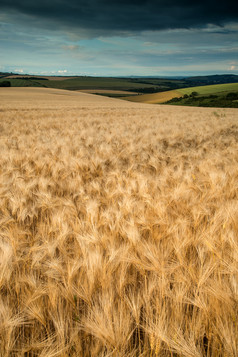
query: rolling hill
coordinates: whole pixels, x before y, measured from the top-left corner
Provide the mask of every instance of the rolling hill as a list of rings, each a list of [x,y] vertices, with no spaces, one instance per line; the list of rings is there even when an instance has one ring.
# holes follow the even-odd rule
[[[205,106],[214,106],[212,105],[208,105],[208,99],[216,99],[215,103],[219,105],[219,100],[224,98],[229,93],[234,93],[238,92],[238,83],[228,83],[226,84],[221,84],[201,86],[192,87],[176,89],[176,90],[162,92],[150,94],[146,94],[132,97],[127,97],[123,99],[125,99],[134,102],[146,103],[155,104],[160,104],[169,102],[171,104],[189,105],[191,104],[196,106],[196,100],[205,101],[202,99],[206,99],[207,101]],[[190,100],[190,104],[186,102],[182,102],[182,98],[185,96],[192,96],[196,97],[196,99]]]
[[[238,91],[238,83],[229,83],[225,84],[220,84],[212,85],[200,86],[185,88],[180,89],[177,91],[183,95],[185,94],[190,95],[191,93],[196,91],[199,95],[207,95],[220,93],[229,92],[234,92]]]
[[[11,86],[16,87],[39,87],[54,88],[70,90],[107,90],[132,91],[141,94],[151,94],[155,93],[181,89],[190,87],[238,82],[238,76],[234,75],[199,76],[197,77],[171,78],[163,77],[101,77],[79,76],[45,76],[23,75],[17,75],[0,73],[0,85],[1,87],[1,82],[6,80],[10,82]]]

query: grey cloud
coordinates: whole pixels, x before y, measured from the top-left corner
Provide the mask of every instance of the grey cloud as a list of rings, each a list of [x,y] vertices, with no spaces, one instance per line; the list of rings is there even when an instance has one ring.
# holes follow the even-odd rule
[[[0,10],[10,14],[20,14],[27,15],[31,18],[36,20],[42,27],[47,26],[62,26],[70,28],[80,28],[89,29],[97,31],[137,31],[202,27],[208,24],[213,24],[221,26],[228,22],[238,21],[238,2],[230,0],[219,2],[212,0],[192,2],[191,0],[170,1],[162,0],[118,0],[114,1],[110,0],[53,0],[49,1],[43,0],[39,1],[25,0],[0,0]]]

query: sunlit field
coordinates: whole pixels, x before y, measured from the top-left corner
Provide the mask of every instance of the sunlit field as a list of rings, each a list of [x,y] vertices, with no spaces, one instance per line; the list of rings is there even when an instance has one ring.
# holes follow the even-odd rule
[[[0,340],[0,357],[143,357],[238,357],[238,110],[165,106],[134,103],[82,93],[40,88],[0,88]]]

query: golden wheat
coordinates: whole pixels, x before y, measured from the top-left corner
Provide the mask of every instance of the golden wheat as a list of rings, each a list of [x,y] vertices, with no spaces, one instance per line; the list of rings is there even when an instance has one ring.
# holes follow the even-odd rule
[[[236,109],[206,109],[135,104],[86,94],[47,89],[25,89],[8,88],[0,90],[1,103],[0,118],[0,356],[80,357],[191,356],[238,356],[238,351],[238,171],[238,113]]]

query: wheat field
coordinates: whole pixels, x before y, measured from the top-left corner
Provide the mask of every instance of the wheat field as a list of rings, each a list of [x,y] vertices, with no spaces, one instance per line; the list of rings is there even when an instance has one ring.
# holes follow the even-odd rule
[[[238,134],[238,109],[193,108],[138,104],[87,94],[40,88],[0,88],[0,339],[0,357],[7,357],[67,357],[167,357],[238,356]]]

